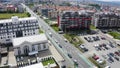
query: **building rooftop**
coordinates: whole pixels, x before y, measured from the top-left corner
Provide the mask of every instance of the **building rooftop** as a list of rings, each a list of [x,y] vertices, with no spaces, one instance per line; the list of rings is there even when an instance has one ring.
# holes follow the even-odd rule
[[[45,34],[39,34],[41,35],[36,35],[23,37],[15,38],[11,41],[13,41],[13,46],[16,47],[25,42],[35,43],[36,42],[40,42],[38,43],[42,42],[46,42],[47,40],[47,36],[46,38]]]
[[[23,67],[21,68],[44,68],[43,64],[42,63],[38,63],[36,64],[35,64]]]
[[[28,17],[24,18],[18,18],[19,21],[27,20],[36,19],[36,17]],[[0,23],[5,23],[12,22],[12,20],[13,18],[9,19],[0,20]],[[17,16],[12,16],[15,17]]]

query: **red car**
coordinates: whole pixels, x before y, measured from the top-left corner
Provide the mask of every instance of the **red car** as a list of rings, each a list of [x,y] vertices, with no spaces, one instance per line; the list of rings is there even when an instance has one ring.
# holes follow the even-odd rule
[[[120,53],[116,51],[117,52],[113,52],[117,55],[120,56]]]
[[[96,60],[100,58],[98,56],[94,56],[92,57]]]

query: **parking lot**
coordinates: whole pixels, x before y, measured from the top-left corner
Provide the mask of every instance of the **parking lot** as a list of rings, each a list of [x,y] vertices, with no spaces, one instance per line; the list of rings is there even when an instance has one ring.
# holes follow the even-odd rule
[[[87,35],[79,36],[84,42],[85,43],[81,45],[84,45],[85,48],[89,50],[83,53],[83,55],[87,57],[86,58],[90,57],[91,55],[92,57],[94,53],[95,54],[101,59],[106,61],[107,62],[106,65],[111,67],[112,68],[120,68],[120,51],[118,50],[120,50],[116,44],[111,42],[110,40],[109,42],[110,38],[109,39],[100,34],[96,34],[92,35]],[[82,48],[84,47],[79,47]]]

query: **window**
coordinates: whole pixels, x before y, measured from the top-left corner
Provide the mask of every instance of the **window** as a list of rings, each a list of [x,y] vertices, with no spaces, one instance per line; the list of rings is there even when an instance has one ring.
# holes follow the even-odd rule
[[[32,51],[35,51],[35,45],[32,46]]]
[[[38,45],[38,50],[41,50],[41,45]]]
[[[47,45],[43,44],[43,48],[46,48],[46,46]]]
[[[21,53],[21,51],[19,47],[18,49],[18,55],[22,54]]]

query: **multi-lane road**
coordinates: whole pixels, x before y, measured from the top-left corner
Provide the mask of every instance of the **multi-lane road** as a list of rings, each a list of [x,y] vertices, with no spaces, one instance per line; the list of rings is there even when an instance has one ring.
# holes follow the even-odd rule
[[[49,35],[50,32],[52,34],[52,38],[51,36],[52,41],[56,41],[56,39],[61,46],[62,44],[62,48],[60,49],[61,48],[56,48],[60,50],[58,51],[63,51],[60,53],[64,53],[61,55],[65,58],[65,62],[61,64],[68,66],[66,67],[72,66],[72,68],[74,67],[74,62],[72,61],[77,60],[78,66],[77,68],[93,68],[94,65],[93,65],[86,59],[81,55],[80,51],[71,44],[69,42],[65,42],[64,39],[65,38],[61,35],[60,35],[56,32],[46,23],[40,18],[39,17],[39,16],[35,14],[32,10],[27,7],[26,5],[22,4],[25,9],[26,7],[26,11],[30,13],[31,15],[36,17],[38,19],[39,25],[44,31],[46,35],[47,33],[47,36],[51,37]],[[68,53],[71,54],[72,58],[69,58],[67,55]]]

